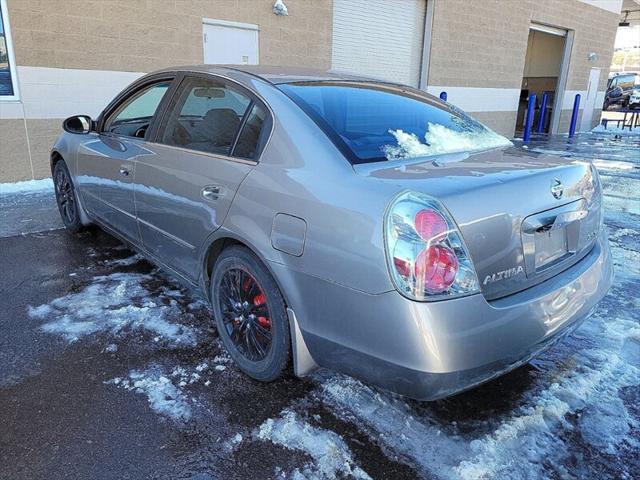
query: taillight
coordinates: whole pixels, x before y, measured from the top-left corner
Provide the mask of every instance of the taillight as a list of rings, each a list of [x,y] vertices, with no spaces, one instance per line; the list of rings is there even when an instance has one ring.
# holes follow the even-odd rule
[[[457,227],[450,216],[438,201],[426,195],[415,192],[405,192],[394,199],[389,208],[385,220],[385,243],[387,258],[394,284],[399,291],[410,298],[417,300],[436,300],[479,292],[478,280],[470,258]]]

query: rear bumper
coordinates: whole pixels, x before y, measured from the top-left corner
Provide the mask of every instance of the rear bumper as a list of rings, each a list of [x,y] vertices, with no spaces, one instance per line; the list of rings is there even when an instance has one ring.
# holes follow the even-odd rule
[[[576,327],[591,313],[610,287],[613,273],[609,247],[605,236],[601,235],[593,249],[585,258],[562,273],[528,290],[489,303],[481,294],[438,302],[412,302],[394,291],[378,295],[370,295],[290,270],[280,265],[271,265],[288,295],[288,301],[298,317],[303,338],[315,363],[353,376],[401,394],[421,400],[434,400],[465,390],[496,377],[522,364]]]

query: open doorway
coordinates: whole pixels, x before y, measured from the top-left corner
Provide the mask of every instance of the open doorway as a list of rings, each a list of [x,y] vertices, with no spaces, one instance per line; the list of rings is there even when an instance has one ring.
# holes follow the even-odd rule
[[[537,128],[541,113],[543,94],[547,97],[542,128],[543,133],[554,133],[558,123],[556,117],[560,112],[561,98],[566,80],[566,68],[563,62],[568,61],[569,56],[566,52],[567,46],[567,31],[547,26],[532,24],[530,28],[522,82],[520,99],[516,124],[516,131],[521,132],[524,128],[524,124],[528,99],[531,94],[536,94],[536,106],[534,120],[534,132]]]

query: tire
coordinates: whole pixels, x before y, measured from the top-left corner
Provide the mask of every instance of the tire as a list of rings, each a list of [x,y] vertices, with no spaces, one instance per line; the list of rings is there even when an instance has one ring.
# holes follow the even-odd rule
[[[55,191],[56,201],[60,215],[64,224],[65,228],[73,232],[77,232],[83,229],[83,225],[81,221],[77,196],[69,171],[64,161],[60,160],[55,165],[53,172],[53,178]]]
[[[610,103],[609,103],[606,99],[603,106],[603,110],[605,111],[609,110]]]
[[[222,251],[214,266],[211,281],[211,297],[215,320],[219,335],[229,354],[242,371],[254,379],[264,382],[270,382],[282,376],[290,361],[291,355],[289,324],[284,299],[274,279],[256,255],[243,246],[231,246]],[[267,343],[267,330],[270,337]]]

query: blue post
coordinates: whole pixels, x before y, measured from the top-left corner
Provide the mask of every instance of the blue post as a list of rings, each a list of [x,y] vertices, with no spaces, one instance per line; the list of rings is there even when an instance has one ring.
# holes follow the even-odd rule
[[[575,133],[579,108],[581,96],[580,94],[576,94],[573,107],[572,115],[570,123],[569,134],[569,138],[574,137]]]
[[[536,95],[532,93],[529,97],[527,109],[525,115],[525,123],[524,127],[523,140],[526,144],[530,139],[533,123],[535,105]]]
[[[548,98],[548,93],[544,92],[542,96],[540,109],[539,112],[539,116],[538,123],[536,131],[538,133],[542,133],[544,128],[544,122],[546,113],[546,109]]]
[[[446,91],[442,91],[439,95],[439,98],[444,101],[446,102],[447,100],[447,93]]]

